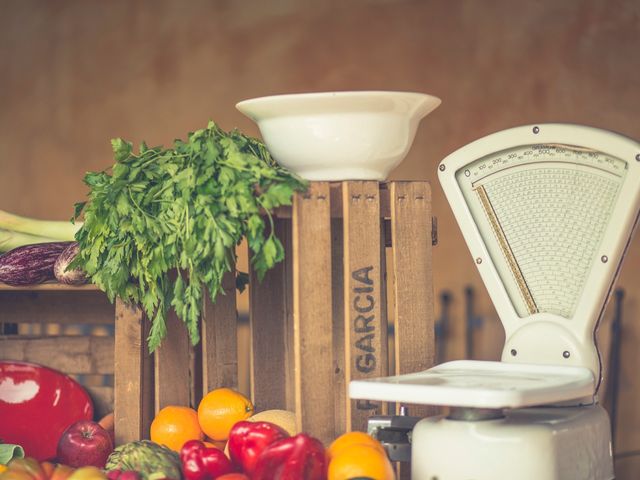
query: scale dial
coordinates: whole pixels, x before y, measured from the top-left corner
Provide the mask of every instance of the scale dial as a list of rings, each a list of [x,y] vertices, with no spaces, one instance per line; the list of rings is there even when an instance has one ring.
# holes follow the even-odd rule
[[[458,170],[455,177],[517,314],[522,318],[537,313],[550,313],[568,319],[573,316],[592,264],[592,260],[599,250],[606,227],[628,169],[628,162],[599,151],[561,144],[532,144],[503,150],[483,157]]]

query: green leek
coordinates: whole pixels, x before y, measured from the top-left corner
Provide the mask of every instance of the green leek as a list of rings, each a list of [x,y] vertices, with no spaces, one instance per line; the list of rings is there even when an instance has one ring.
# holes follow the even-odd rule
[[[9,251],[20,246],[27,245],[60,241],[61,240],[51,238],[33,235],[23,233],[14,231],[9,231],[0,229],[0,253]]]
[[[49,241],[74,241],[76,233],[82,225],[79,221],[73,224],[69,221],[57,221],[33,219],[16,215],[0,210],[0,229],[8,231],[21,233],[31,235],[37,237],[43,237],[54,240],[46,240]]]

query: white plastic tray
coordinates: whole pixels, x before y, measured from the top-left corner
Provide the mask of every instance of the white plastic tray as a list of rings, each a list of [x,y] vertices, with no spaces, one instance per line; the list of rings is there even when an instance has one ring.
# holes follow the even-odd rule
[[[419,404],[482,408],[515,408],[558,403],[592,396],[595,384],[593,375],[588,368],[521,364],[499,362],[462,360],[449,362],[419,373],[350,382],[349,393],[351,398]]]

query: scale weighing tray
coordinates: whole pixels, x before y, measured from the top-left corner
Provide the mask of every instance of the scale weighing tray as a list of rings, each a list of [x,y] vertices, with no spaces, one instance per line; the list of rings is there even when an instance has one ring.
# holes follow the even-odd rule
[[[350,386],[350,397],[382,401],[396,401],[400,398],[406,403],[492,409],[517,408],[562,402],[592,395],[595,384],[593,375],[589,369],[581,367],[564,367],[483,361],[460,360],[445,363],[424,372],[363,381],[351,381]]]

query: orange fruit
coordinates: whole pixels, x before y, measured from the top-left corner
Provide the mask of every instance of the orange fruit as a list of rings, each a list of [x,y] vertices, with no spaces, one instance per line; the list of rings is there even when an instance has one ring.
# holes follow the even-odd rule
[[[364,444],[377,448],[381,453],[385,453],[384,448],[380,442],[368,434],[360,431],[351,431],[353,432],[348,432],[342,435],[332,442],[327,450],[327,454],[330,459],[339,454],[342,450],[355,444]]]
[[[207,446],[212,446],[220,450],[224,451],[226,447],[227,441],[218,441],[205,437],[204,442]]]
[[[234,390],[227,388],[219,388],[213,390],[204,396],[198,407],[198,420],[201,428],[208,437],[216,441],[223,441],[227,440],[230,431],[234,424],[240,421],[245,420],[252,415],[254,408],[250,400],[240,393]]]
[[[194,439],[201,440],[205,437],[199,425],[197,412],[192,408],[180,406],[166,406],[158,412],[151,425],[150,432],[150,437],[151,441],[164,445],[173,450],[179,452],[184,443]]]
[[[51,478],[56,466],[53,463],[46,461],[40,463],[40,466],[43,471],[45,475],[45,478]]]
[[[375,480],[395,480],[395,474],[392,466],[386,454],[373,445],[359,443],[355,443],[343,448],[332,457],[329,463],[328,474],[328,480],[346,480],[363,477]]]

